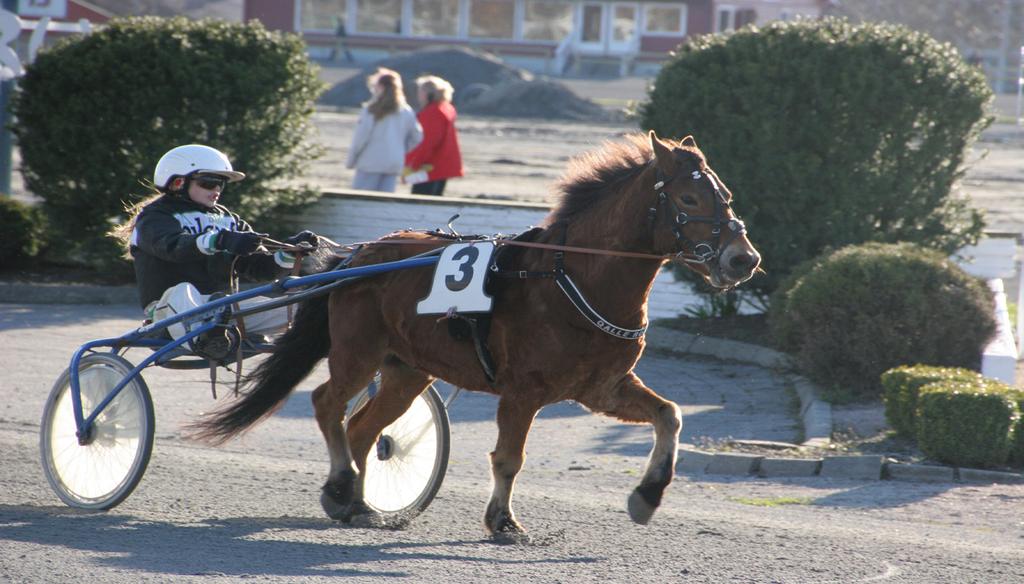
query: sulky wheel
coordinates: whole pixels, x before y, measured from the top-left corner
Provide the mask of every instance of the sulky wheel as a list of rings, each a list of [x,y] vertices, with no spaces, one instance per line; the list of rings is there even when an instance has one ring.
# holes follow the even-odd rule
[[[364,501],[374,509],[386,515],[392,514],[407,517],[415,515],[427,508],[439,490],[446,472],[450,450],[450,430],[446,407],[439,394],[432,385],[413,401],[408,410],[394,422],[383,430],[375,448],[371,449],[367,458],[364,486]],[[352,409],[353,414],[370,400],[369,392],[363,392],[356,400]]]
[[[72,403],[70,370],[66,370],[55,384],[46,402],[41,423],[40,447],[43,468],[50,485],[61,500],[71,507],[94,510],[111,509],[129,496],[145,472],[151,453],[154,435],[154,413],[150,392],[141,376],[135,376],[97,417],[84,440],[79,440]],[[117,384],[131,372],[133,366],[123,358],[112,354],[93,353],[81,358],[79,369],[83,416],[87,418]]]

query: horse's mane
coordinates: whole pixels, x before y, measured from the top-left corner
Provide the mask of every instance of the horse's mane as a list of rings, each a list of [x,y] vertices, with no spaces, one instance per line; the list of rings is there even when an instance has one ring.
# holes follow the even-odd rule
[[[624,136],[624,140],[613,142],[607,141],[596,150],[582,154],[570,160],[568,168],[556,187],[562,193],[558,202],[548,217],[548,224],[567,220],[593,206],[599,201],[622,191],[623,182],[636,177],[650,162],[653,156],[650,139],[646,134],[635,133]],[[695,154],[703,167],[703,155],[697,150],[682,146],[675,146],[679,150]]]

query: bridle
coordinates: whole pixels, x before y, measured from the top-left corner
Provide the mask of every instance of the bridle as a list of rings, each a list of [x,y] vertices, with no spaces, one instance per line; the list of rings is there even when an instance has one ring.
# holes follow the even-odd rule
[[[656,206],[650,208],[648,212],[650,227],[654,228],[658,216],[662,207],[667,207],[670,228],[675,237],[676,259],[689,263],[706,265],[713,261],[718,262],[724,250],[739,237],[746,233],[745,224],[737,217],[727,218],[726,213],[731,207],[720,188],[715,176],[710,169],[703,173],[699,170],[694,170],[690,175],[693,181],[699,181],[706,175],[715,192],[713,216],[692,216],[680,210],[673,200],[665,191],[665,187],[680,175],[666,178],[662,170],[655,165],[656,181],[652,188],[659,194]],[[712,227],[712,239],[695,242],[686,237],[682,230],[689,223],[709,223]],[[722,226],[727,227],[731,233],[725,243],[720,246]],[[656,159],[651,163],[656,165]]]

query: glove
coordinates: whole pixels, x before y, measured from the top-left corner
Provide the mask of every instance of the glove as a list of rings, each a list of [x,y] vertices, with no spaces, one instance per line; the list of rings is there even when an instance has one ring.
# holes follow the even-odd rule
[[[217,237],[216,248],[234,255],[243,256],[248,256],[255,252],[260,246],[263,238],[266,234],[247,231],[238,232],[234,231],[222,230]]]
[[[297,246],[301,244],[307,244],[312,249],[317,249],[319,242],[319,237],[313,232],[308,230],[304,230],[288,238],[284,239],[283,243],[290,245]]]

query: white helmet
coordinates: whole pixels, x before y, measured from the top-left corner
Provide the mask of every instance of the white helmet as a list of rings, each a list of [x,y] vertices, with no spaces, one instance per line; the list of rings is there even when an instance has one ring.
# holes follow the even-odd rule
[[[246,176],[242,173],[234,171],[230,162],[225,154],[208,146],[196,144],[190,144],[176,147],[164,154],[158,162],[154,174],[154,184],[159,188],[164,189],[171,178],[175,176],[186,176],[196,173],[223,175],[229,182],[236,182],[241,180]]]

